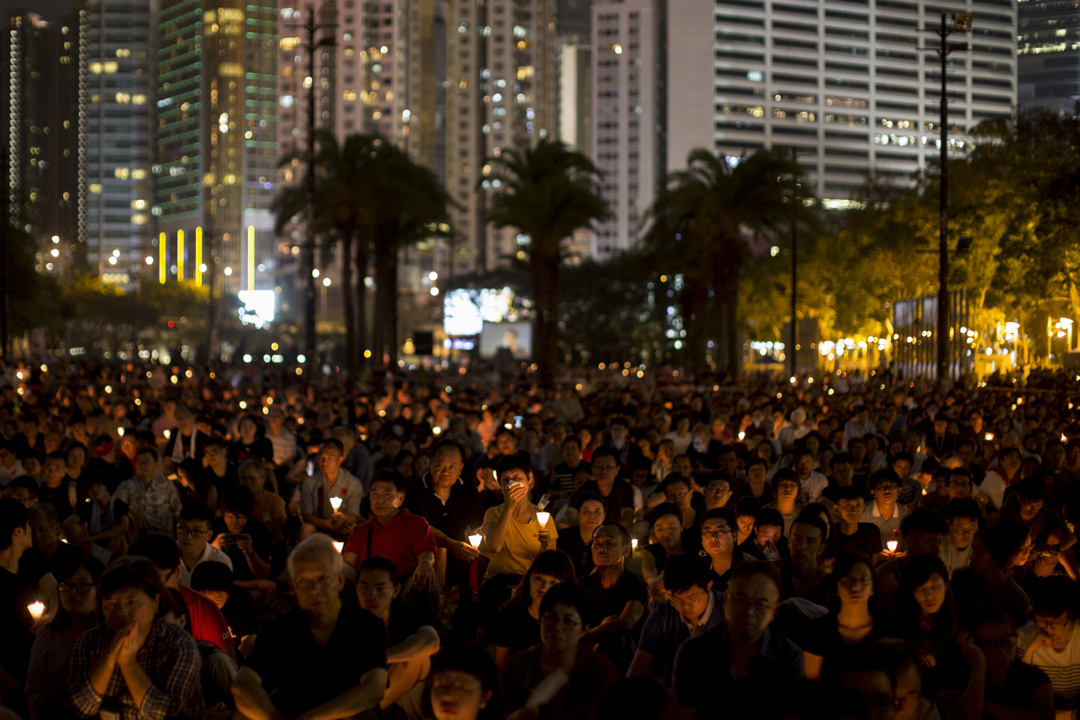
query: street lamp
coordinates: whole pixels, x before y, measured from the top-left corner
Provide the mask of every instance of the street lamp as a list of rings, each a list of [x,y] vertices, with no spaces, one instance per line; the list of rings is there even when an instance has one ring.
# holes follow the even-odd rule
[[[948,119],[947,64],[949,54],[954,51],[967,49],[967,43],[948,44],[947,39],[952,32],[970,32],[972,24],[972,13],[957,12],[953,14],[953,25],[951,29],[947,26],[947,15],[942,12],[939,31],[940,46],[937,50],[941,66],[940,117],[940,189],[939,268],[939,284],[937,306],[937,326],[936,361],[938,382],[943,384],[949,375],[949,330],[950,326],[948,280],[948,214],[947,210],[948,194],[947,171],[948,149]]]

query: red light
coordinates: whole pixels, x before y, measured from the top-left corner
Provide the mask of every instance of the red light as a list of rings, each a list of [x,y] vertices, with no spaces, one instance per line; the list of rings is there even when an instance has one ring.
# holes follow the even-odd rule
[[[169,328],[172,328],[174,326],[173,321],[168,321],[168,323],[167,324]]]

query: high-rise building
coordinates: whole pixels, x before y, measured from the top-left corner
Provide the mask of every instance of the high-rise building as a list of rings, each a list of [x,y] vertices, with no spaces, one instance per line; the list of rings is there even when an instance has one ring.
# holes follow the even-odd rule
[[[1019,105],[1026,107],[1043,107],[1071,115],[1078,112],[1077,104],[1080,100],[1080,3],[1058,0],[1018,0],[1018,51]]]
[[[599,224],[594,235],[592,253],[594,258],[605,259],[615,252],[630,249],[637,241],[645,214],[652,202],[656,184],[663,179],[665,168],[665,122],[666,80],[664,68],[664,3],[660,0],[607,0],[593,5],[592,36],[593,60],[593,127],[591,157],[603,175],[602,192],[609,205],[610,218]]]
[[[143,262],[147,256],[156,261],[153,250],[153,132],[155,80],[153,35],[156,20],[154,5],[142,0],[90,0],[87,40],[88,56],[88,137],[85,170],[88,193],[87,214],[87,261],[90,268],[107,280],[134,287],[140,276],[157,277],[156,268]]]
[[[783,0],[682,0],[668,7],[668,168],[684,168],[689,151],[699,147],[735,158],[762,148],[793,148],[825,206],[841,207],[872,175],[884,182],[904,183],[938,157],[940,66],[936,53],[942,12],[951,28],[953,12],[973,12],[973,31],[951,36],[949,43],[967,42],[969,49],[952,52],[948,73],[950,146],[962,151],[967,141],[964,133],[983,119],[1008,115],[1016,102],[1016,5],[1010,0],[953,0],[935,5],[921,0],[879,0],[868,6],[864,0],[820,0],[799,3]]]
[[[574,150],[587,154],[591,151],[593,97],[592,92],[593,75],[591,38],[573,35],[558,37],[559,102],[558,106],[559,120],[558,139]]]
[[[223,293],[272,287],[275,246],[271,205],[275,195],[278,153],[277,122],[278,98],[278,13],[276,0],[215,0],[162,0],[158,21],[157,106],[154,213],[160,230],[158,256],[167,257],[165,275],[202,282],[209,280]]]
[[[452,253],[451,272],[486,271],[505,264],[507,257],[517,254],[528,240],[511,228],[496,230],[486,221],[490,192],[494,189],[484,176],[488,158],[500,156],[504,149],[522,151],[547,136],[557,137],[558,122],[557,48],[555,38],[556,0],[482,0],[478,2],[452,2],[449,9],[447,52],[447,73],[446,190],[458,207],[452,210],[452,224],[461,240]]]
[[[66,13],[51,22],[34,13],[16,10],[8,13],[2,61],[5,86],[2,100],[9,183],[7,191],[10,217],[37,238],[42,252],[40,267],[47,270],[81,266],[85,261],[86,217],[84,170],[86,147],[86,6],[76,1]]]

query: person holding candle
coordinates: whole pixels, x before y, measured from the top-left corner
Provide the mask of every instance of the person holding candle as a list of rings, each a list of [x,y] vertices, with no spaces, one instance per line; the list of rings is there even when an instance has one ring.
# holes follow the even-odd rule
[[[105,567],[95,558],[80,558],[76,562],[60,565],[54,571],[59,589],[60,607],[51,622],[39,630],[30,657],[25,690],[27,705],[34,720],[59,720],[68,716],[63,689],[67,684],[71,663],[72,652],[79,637],[100,622],[96,586]]]
[[[898,503],[899,481],[894,471],[888,468],[874,471],[869,480],[869,486],[874,498],[866,507],[860,521],[876,525],[881,535],[882,545],[887,547],[887,542],[893,538],[893,530],[899,530],[901,521],[910,513],[906,508]]]
[[[34,639],[29,631],[34,622],[28,607],[38,599],[38,578],[32,577],[20,567],[21,556],[33,545],[27,510],[22,503],[10,498],[2,498],[0,502],[0,638],[4,638],[0,645],[0,695],[8,704],[17,707],[22,704],[21,689]]]
[[[320,444],[317,459],[319,470],[301,481],[299,507],[304,524],[300,535],[305,537],[315,531],[327,533],[337,540],[344,541],[359,520],[360,505],[363,498],[363,486],[357,478],[341,467],[344,452],[342,443],[334,438],[327,438]],[[336,497],[342,499],[341,510],[333,510],[330,500]]]
[[[557,550],[544,550],[533,562],[523,577],[514,594],[499,610],[490,639],[495,643],[494,659],[498,668],[502,668],[511,654],[540,643],[539,621],[540,605],[545,593],[557,584],[565,582],[576,583],[576,577],[573,565],[566,554]]]
[[[162,618],[164,587],[153,565],[144,558],[124,557],[113,561],[100,578],[100,591],[105,622],[79,637],[72,654],[72,666],[68,688],[71,705],[79,717],[94,718],[104,710],[116,712],[122,720],[164,720],[175,717],[199,718],[205,714],[200,679],[201,662],[195,639],[183,630]]]
[[[671,503],[661,503],[650,512],[651,535],[656,541],[643,548],[641,556],[643,577],[648,586],[650,599],[662,601],[667,599],[663,589],[661,576],[667,559],[682,554],[684,550],[683,514],[679,506]]]
[[[879,565],[876,571],[876,584],[877,602],[883,613],[892,614],[895,610],[896,598],[904,581],[907,567],[913,559],[923,556],[939,556],[943,542],[948,535],[948,526],[944,518],[936,511],[925,508],[917,508],[914,512],[904,517],[900,525],[900,534],[899,547],[903,552],[894,554]]]
[[[874,524],[860,521],[866,505],[863,487],[848,484],[838,488],[835,495],[835,513],[838,517],[835,527],[837,531],[839,555],[852,555],[868,557],[875,562],[883,549],[880,531]]]

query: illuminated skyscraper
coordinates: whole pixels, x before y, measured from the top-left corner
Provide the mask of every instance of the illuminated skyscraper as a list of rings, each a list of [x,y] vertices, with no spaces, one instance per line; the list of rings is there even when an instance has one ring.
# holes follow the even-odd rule
[[[274,241],[271,205],[276,188],[278,81],[277,69],[278,19],[276,0],[163,0],[157,24],[157,106],[154,213],[167,244],[168,276],[205,282],[200,267],[213,274],[215,287],[224,293],[266,288],[272,281]]]
[[[1018,48],[1019,100],[1020,106],[1040,106],[1071,115],[1078,113],[1077,104],[1080,100],[1080,3],[1067,0],[1018,0]]]

